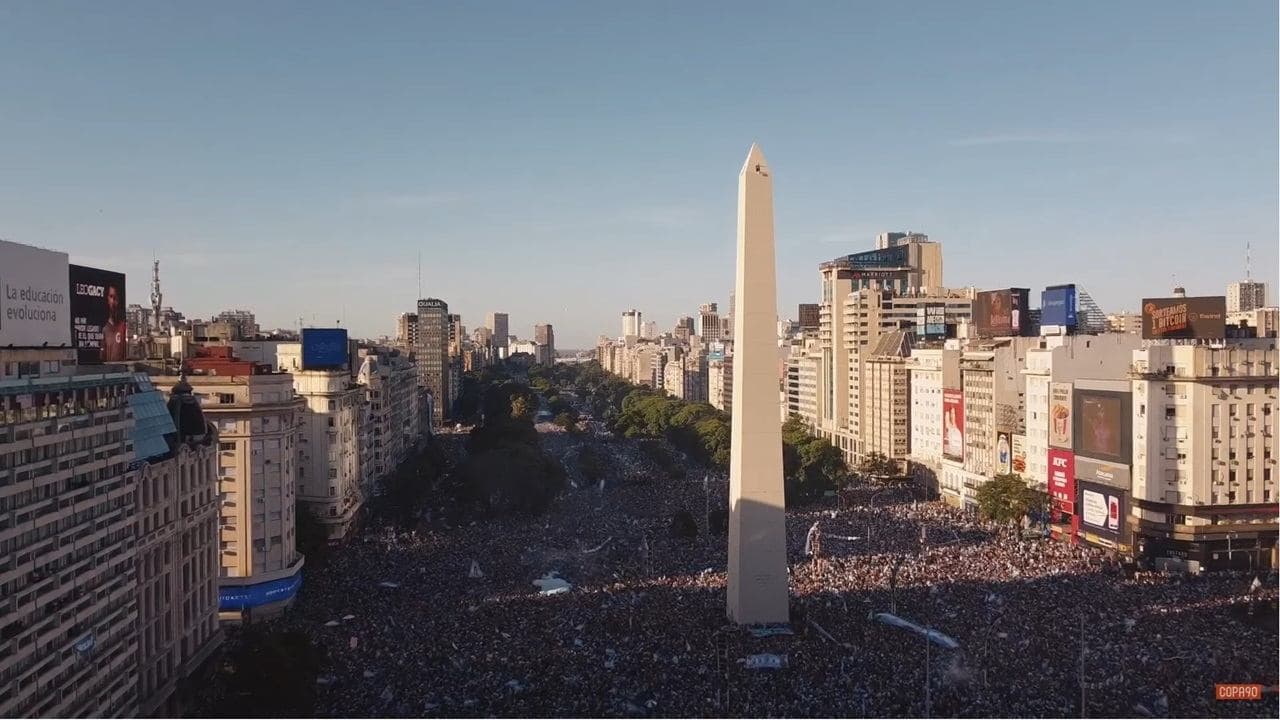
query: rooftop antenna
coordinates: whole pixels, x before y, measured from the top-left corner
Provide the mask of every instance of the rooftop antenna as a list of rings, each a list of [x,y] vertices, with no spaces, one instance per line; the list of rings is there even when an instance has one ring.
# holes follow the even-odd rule
[[[417,296],[414,300],[422,298],[421,287],[421,282],[422,278],[421,273],[421,252],[419,249],[417,257],[417,271],[418,277]]]
[[[1246,282],[1251,282],[1251,241],[1246,241]]]

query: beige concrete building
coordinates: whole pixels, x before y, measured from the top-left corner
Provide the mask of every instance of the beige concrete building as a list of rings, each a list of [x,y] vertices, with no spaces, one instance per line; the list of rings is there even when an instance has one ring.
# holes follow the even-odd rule
[[[195,372],[213,371],[218,374],[193,374],[186,377],[210,422],[218,429],[217,479],[220,499],[218,581],[224,595],[245,599],[258,587],[299,577],[305,560],[297,550],[296,516],[303,401],[295,392],[293,376],[287,373],[256,372],[250,363],[248,367],[215,367]],[[246,609],[256,617],[273,615],[292,602],[292,593],[262,606],[237,601],[223,611],[222,620],[239,620]],[[153,377],[157,385],[168,390],[179,380],[174,376]]]
[[[418,318],[416,313],[401,313],[397,319],[397,327],[396,340],[397,346],[410,351],[417,346]]]
[[[1274,307],[1260,307],[1245,311],[1229,312],[1226,318],[1226,323],[1230,326],[1255,328],[1257,338],[1275,337],[1280,329],[1280,308]]]
[[[642,317],[642,313],[638,310],[632,309],[622,313],[622,332],[621,337],[625,338],[630,337],[639,337],[641,333]]]
[[[711,405],[724,412],[732,413],[733,369],[733,358],[731,354],[722,359],[710,360],[708,364],[707,374],[708,382],[708,400]]]
[[[1134,351],[1132,372],[1133,444],[1132,519],[1136,548],[1148,556],[1182,558],[1210,566],[1276,566],[1277,503],[1276,434],[1278,358],[1274,339],[1228,341],[1224,346],[1190,345],[1157,345]]]
[[[171,421],[166,429],[177,429],[168,440],[158,431],[155,436],[170,452],[142,459],[136,471],[140,516],[137,547],[138,659],[139,715],[178,715],[182,704],[177,689],[201,667],[223,641],[218,622],[218,548],[217,541],[219,506],[216,429],[206,420],[189,386],[180,384],[172,391],[168,405]],[[146,404],[135,402],[136,434],[159,430],[153,421],[164,417],[149,412]],[[154,394],[158,411],[159,394],[144,389],[132,399]],[[135,449],[140,457],[147,440],[139,438]]]
[[[1043,489],[1047,487],[1049,472],[1048,462],[1050,415],[1050,383],[1071,383],[1078,379],[1115,380],[1126,378],[1132,361],[1132,353],[1143,344],[1138,334],[1107,333],[1100,335],[1051,336],[1043,338],[1043,347],[1028,349],[1023,373],[1025,378],[1025,470],[1020,474],[1033,486]]]
[[[369,410],[370,476],[376,481],[391,473],[412,455],[420,439],[418,397],[416,382],[416,367],[407,357],[397,352],[374,348],[366,348],[359,351],[361,362],[356,381],[364,387]]]
[[[965,472],[962,483],[961,498],[965,506],[976,506],[976,487],[998,474],[997,453],[998,433],[1026,435],[1025,381],[1022,375],[1028,350],[1039,346],[1040,338],[1012,337],[974,342],[965,350],[960,359],[963,406],[963,433],[964,455],[962,466]]]
[[[941,493],[940,475],[943,461],[943,389],[960,387],[959,348],[935,347],[914,347],[905,365],[909,374],[910,412],[910,458],[912,473],[933,493]],[[954,493],[953,504],[959,504],[959,491]]]
[[[865,378],[864,419],[862,426],[862,446],[864,454],[879,453],[896,461],[905,461],[910,453],[910,375],[907,362],[913,347],[913,337],[910,331],[898,330],[883,335],[867,355],[864,365]]]
[[[115,717],[175,709],[174,690],[221,642],[216,616],[215,500],[212,469],[214,433],[175,439],[174,425],[162,397],[145,378],[131,373],[76,373],[74,350],[0,350],[0,717]]]
[[[297,371],[293,375],[294,391],[304,401],[301,425],[301,445],[297,493],[298,501],[325,527],[328,539],[332,542],[342,541],[354,530],[363,501],[360,483],[358,420],[365,389],[355,384],[346,370]]]
[[[1142,328],[1142,316],[1138,313],[1128,312],[1109,314],[1106,317],[1109,332],[1141,336]]]
[[[700,305],[697,321],[697,334],[705,343],[716,342],[720,341],[723,336],[723,326],[716,302]]]

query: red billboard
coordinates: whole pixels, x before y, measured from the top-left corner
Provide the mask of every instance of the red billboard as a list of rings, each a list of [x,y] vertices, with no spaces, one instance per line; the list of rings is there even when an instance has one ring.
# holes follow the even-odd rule
[[[962,391],[957,389],[943,389],[943,454],[945,458],[959,462],[963,462],[964,456],[964,402]]]
[[[1074,453],[1070,450],[1051,448],[1048,451],[1048,486],[1049,494],[1055,506],[1062,512],[1074,514],[1073,510],[1075,495],[1075,480]]]

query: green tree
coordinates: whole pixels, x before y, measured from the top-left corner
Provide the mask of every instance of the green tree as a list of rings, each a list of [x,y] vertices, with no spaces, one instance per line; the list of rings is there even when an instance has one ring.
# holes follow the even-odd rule
[[[858,473],[865,477],[877,476],[896,477],[901,474],[901,468],[898,462],[878,452],[874,452],[867,455],[858,465]]]
[[[1042,496],[1047,505],[1047,496],[1029,487],[1021,476],[1011,473],[997,476],[977,487],[976,496],[979,511],[983,517],[989,520],[1002,523],[1016,523],[1033,510],[1038,509]]]

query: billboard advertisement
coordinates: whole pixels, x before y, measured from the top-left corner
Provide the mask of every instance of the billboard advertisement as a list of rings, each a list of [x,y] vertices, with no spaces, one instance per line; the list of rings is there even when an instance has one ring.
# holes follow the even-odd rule
[[[301,572],[287,577],[251,585],[239,586],[223,586],[219,588],[219,611],[237,611],[283,601],[293,597],[301,586],[302,580]]]
[[[1077,325],[1077,293],[1075,284],[1049,286],[1041,293],[1041,325],[1063,326],[1073,330]]]
[[[68,294],[68,257],[66,253],[56,252],[0,240],[0,346],[29,347],[54,347],[71,345],[70,322],[70,300]]]
[[[945,304],[926,304],[921,311],[919,334],[925,339],[946,339],[946,321]]]
[[[1128,492],[1086,481],[1079,481],[1080,507],[1079,520],[1081,533],[1089,540],[1100,539],[1102,545],[1113,548],[1125,543]]]
[[[1022,474],[1026,472],[1026,435],[1014,434],[1012,437],[1012,472]]]
[[[97,364],[105,362],[118,362],[126,360],[129,335],[125,316],[126,300],[125,274],[71,264],[69,268],[71,338],[80,364]]]
[[[902,268],[910,266],[909,246],[902,245],[894,247],[867,251],[848,255],[843,260],[848,263],[864,268],[874,267],[887,268]]]
[[[1131,486],[1131,480],[1130,467],[1126,464],[1104,462],[1081,456],[1076,456],[1075,461],[1075,474],[1078,480],[1084,480],[1124,490],[1128,490]]]
[[[1009,336],[1013,334],[1012,293],[1008,290],[978,292],[975,298],[972,310],[972,320],[977,335],[984,338]]]
[[[1065,512],[1071,513],[1074,501],[1075,483],[1074,454],[1069,450],[1050,448],[1048,452],[1048,489],[1050,497],[1056,507]]]
[[[1077,388],[1073,389],[1073,434],[1075,454],[1128,466],[1131,461],[1132,437],[1131,395],[1127,393]]]
[[[321,369],[340,369],[346,366],[348,362],[347,330],[343,328],[303,328],[301,334],[302,370]]]
[[[964,460],[964,401],[962,391],[957,389],[943,389],[943,455],[948,459],[959,462]]]
[[[1011,433],[1005,432],[997,432],[996,457],[996,473],[999,475],[1013,473],[1012,437]]]
[[[1203,296],[1196,297],[1148,298],[1142,301],[1142,338],[1147,339],[1221,339],[1226,337],[1226,296]]]
[[[1073,410],[1073,385],[1069,382],[1054,382],[1049,384],[1049,421],[1048,446],[1058,448],[1073,449],[1073,424],[1072,420]]]

